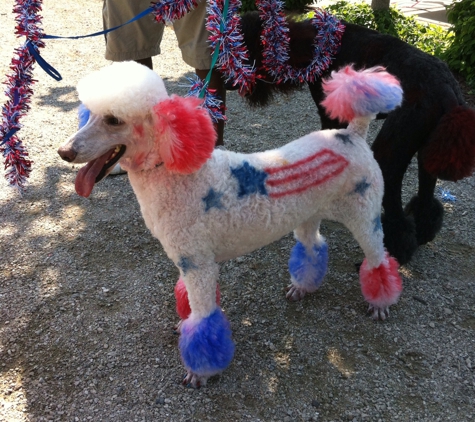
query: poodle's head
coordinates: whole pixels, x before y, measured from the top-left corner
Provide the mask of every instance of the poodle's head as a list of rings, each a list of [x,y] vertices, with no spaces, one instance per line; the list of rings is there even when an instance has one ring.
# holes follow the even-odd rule
[[[134,62],[123,62],[110,65],[85,77],[78,83],[78,92],[82,105],[82,115],[83,125],[57,152],[66,161],[76,163],[89,163],[78,172],[76,180],[76,191],[82,196],[89,196],[95,184],[109,174],[115,164],[120,160],[121,165],[125,170],[133,172],[150,170],[163,164],[167,170],[187,174],[198,170],[211,156],[216,140],[216,134],[210,117],[207,111],[201,107],[201,100],[194,97],[183,98],[176,96],[168,96],[163,81],[155,72],[144,66]]]

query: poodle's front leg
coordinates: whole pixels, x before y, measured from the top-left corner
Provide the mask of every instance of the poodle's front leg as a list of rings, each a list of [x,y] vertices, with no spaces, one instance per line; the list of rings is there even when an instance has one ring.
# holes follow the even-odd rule
[[[180,332],[179,347],[182,360],[187,370],[187,374],[182,383],[194,387],[205,385],[208,378],[221,372],[230,364],[234,354],[234,344],[231,337],[231,331],[229,322],[221,309],[216,303],[216,294],[218,271],[218,265],[213,261],[209,260],[204,262],[194,258],[182,258],[177,264],[180,269],[182,278],[186,287],[191,313],[187,319],[183,320],[180,326]]]
[[[406,127],[400,127],[400,121],[417,122],[418,116],[414,116],[414,110],[407,107],[391,113],[388,117],[372,145],[374,156],[380,167],[384,181],[384,188],[382,225],[384,232],[384,243],[389,253],[398,260],[401,265],[410,261],[418,246],[416,235],[416,227],[412,215],[404,215],[401,192],[404,176],[413,157],[417,152],[419,141],[413,137],[419,130],[411,124]],[[427,118],[419,116],[421,122]]]

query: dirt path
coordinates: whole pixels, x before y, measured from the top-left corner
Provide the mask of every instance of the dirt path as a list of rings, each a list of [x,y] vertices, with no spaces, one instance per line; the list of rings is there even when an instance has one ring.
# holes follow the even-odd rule
[[[347,231],[338,224],[327,223],[322,227],[330,247],[330,269],[321,291],[298,304],[286,302],[283,291],[288,282],[287,262],[292,242],[291,236],[257,252],[224,264],[221,270],[222,305],[231,322],[237,351],[232,365],[205,388],[193,391],[179,384],[184,373],[177,347],[177,338],[172,329],[177,320],[172,292],[178,273],[145,227],[126,176],[110,177],[97,186],[90,199],[81,198],[74,192],[75,169],[60,160],[55,150],[77,127],[75,84],[83,75],[106,64],[102,37],[73,41],[48,41],[42,56],[62,74],[64,80],[56,82],[36,67],[33,103],[20,134],[35,161],[28,189],[22,197],[0,180],[0,421],[266,421],[466,421],[472,419],[475,400],[475,238],[473,228],[475,213],[475,176],[456,184],[441,183],[458,201],[444,204],[447,218],[437,239],[419,250],[411,263],[401,268],[405,289],[388,322],[374,323],[365,314],[366,307],[361,295],[354,265],[363,255]],[[226,141],[228,149],[251,151],[277,146],[319,127],[316,110],[306,89],[291,98],[282,98],[266,110],[249,110],[235,93],[229,93]],[[95,32],[101,28],[101,0],[58,1],[44,0],[43,26],[47,34],[71,35]],[[161,57],[154,59],[155,70],[165,79],[169,92],[184,94],[188,88],[180,86],[191,69],[182,63],[172,31],[167,29]],[[0,77],[6,74],[17,41],[13,35],[12,0],[0,2]],[[415,166],[406,179],[404,195],[407,202],[414,193]]]

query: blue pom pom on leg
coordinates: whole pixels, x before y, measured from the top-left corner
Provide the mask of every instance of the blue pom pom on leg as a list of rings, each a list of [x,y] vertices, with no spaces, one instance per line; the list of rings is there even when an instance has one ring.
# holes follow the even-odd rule
[[[292,278],[292,283],[286,298],[293,300],[301,300],[305,294],[316,291],[320,286],[327,271],[328,263],[328,245],[324,242],[319,245],[313,245],[310,252],[301,242],[297,242],[293,248],[291,254],[289,261],[289,271]]]
[[[208,377],[219,373],[225,369],[231,363],[234,353],[235,347],[231,337],[231,330],[229,322],[220,307],[217,309],[207,317],[198,320],[194,319],[192,315],[182,323],[180,328],[181,334],[179,342],[179,347],[184,365],[188,371],[188,375],[185,380],[185,384],[190,383],[194,386],[204,385]]]

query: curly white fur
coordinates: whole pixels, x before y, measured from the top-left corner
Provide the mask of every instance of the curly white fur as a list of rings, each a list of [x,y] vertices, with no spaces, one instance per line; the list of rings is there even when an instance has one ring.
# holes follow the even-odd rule
[[[160,101],[168,97],[163,81],[158,75],[144,66],[139,66],[134,62],[123,62],[119,66],[113,65],[92,73],[83,78],[78,84],[77,88],[80,100],[93,114],[102,115],[111,115],[124,119],[139,115],[144,116]]]

